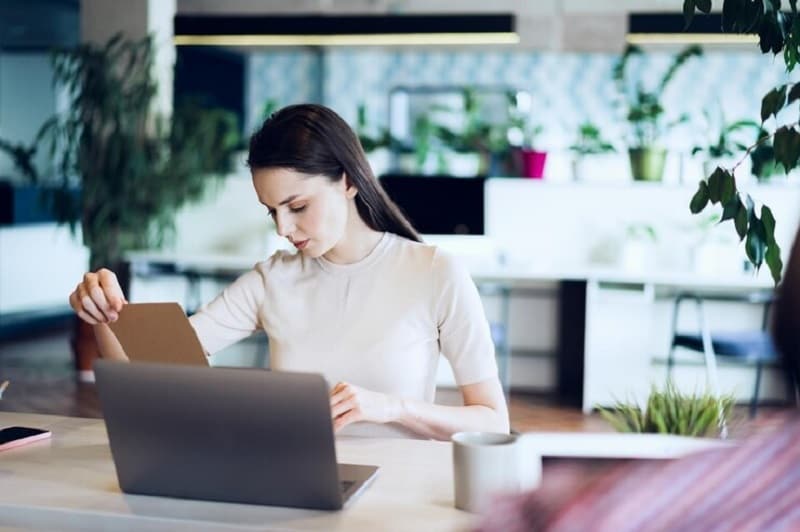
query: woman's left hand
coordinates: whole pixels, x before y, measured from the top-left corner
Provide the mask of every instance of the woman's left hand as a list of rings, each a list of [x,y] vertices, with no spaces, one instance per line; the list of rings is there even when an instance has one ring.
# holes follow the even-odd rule
[[[331,408],[335,432],[354,422],[365,421],[377,423],[386,423],[396,420],[399,414],[400,404],[398,399],[385,394],[367,390],[345,382],[339,382],[331,391]]]

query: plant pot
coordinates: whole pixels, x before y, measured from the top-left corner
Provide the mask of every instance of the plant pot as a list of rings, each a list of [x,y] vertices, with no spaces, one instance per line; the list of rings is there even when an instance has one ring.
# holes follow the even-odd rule
[[[529,178],[539,179],[543,178],[547,155],[547,152],[542,152],[534,150],[528,150],[524,149],[520,151],[521,163],[521,176]]]
[[[93,329],[93,326],[85,322],[76,316],[71,341],[74,363],[78,380],[81,382],[94,382],[93,363],[100,355]]]
[[[450,151],[446,153],[447,174],[456,177],[474,177],[480,175],[485,171],[485,164],[480,153],[472,152],[460,152]]]
[[[666,159],[666,150],[662,148],[638,148],[629,150],[631,172],[634,180],[639,181],[662,181]]]

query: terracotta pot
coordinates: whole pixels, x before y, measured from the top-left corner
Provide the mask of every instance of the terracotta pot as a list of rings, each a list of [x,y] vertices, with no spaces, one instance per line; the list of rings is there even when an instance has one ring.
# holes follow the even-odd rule
[[[94,382],[93,363],[100,355],[96,341],[92,325],[85,322],[76,316],[71,341],[72,352],[77,376],[78,380],[82,382]]]

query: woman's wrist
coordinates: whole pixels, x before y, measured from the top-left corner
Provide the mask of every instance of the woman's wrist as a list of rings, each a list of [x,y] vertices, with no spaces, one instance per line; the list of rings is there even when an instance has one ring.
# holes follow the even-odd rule
[[[404,419],[407,417],[408,407],[408,401],[404,398],[393,396],[387,396],[389,401],[388,414],[388,421],[402,424]]]

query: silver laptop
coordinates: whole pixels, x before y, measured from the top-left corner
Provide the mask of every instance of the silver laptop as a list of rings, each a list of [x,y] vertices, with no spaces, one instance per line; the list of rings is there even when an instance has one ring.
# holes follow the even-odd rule
[[[378,469],[373,466],[337,464],[327,384],[320,374],[277,372],[252,369],[214,368],[170,364],[132,363],[97,360],[94,367],[99,398],[106,424],[112,455],[121,489],[128,493],[241,503],[335,510],[341,508],[373,479]]]

